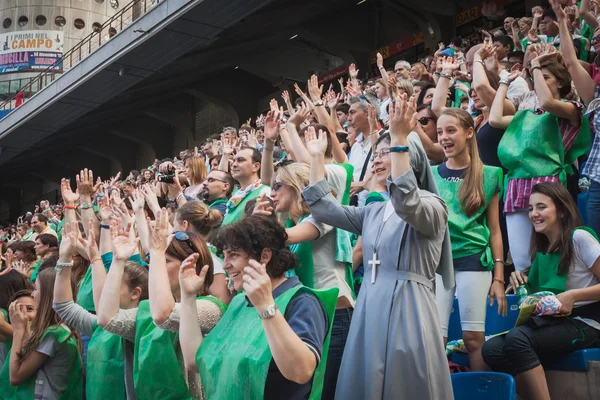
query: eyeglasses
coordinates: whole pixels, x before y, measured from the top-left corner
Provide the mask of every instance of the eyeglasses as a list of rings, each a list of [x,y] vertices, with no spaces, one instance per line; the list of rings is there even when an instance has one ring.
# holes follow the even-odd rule
[[[387,158],[390,152],[390,149],[388,148],[384,148],[377,152],[373,152],[371,156],[371,161],[373,161],[378,157],[383,160]]]
[[[405,70],[401,70],[399,69],[394,71],[396,74],[401,73]]]
[[[591,45],[594,45],[600,42],[600,35],[596,35],[598,36],[594,36],[590,41]]]
[[[191,240],[189,236],[186,232],[180,231],[174,232],[174,236],[176,240],[186,242],[193,252],[198,253],[198,251]]]
[[[271,190],[271,192],[279,192],[285,185],[284,183],[280,182],[276,182],[272,185]]]
[[[428,117],[423,117],[416,120],[418,121],[420,125],[425,126],[429,123],[430,120],[434,120],[434,118]]]
[[[223,180],[217,179],[218,178],[209,177],[205,180],[209,183],[214,183],[216,181],[224,183],[228,183]]]

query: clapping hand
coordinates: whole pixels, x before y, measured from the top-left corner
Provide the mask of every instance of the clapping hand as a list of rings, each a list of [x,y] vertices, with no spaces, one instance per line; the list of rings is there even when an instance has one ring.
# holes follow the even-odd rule
[[[395,103],[390,103],[390,127],[389,132],[392,139],[401,139],[405,141],[407,137],[413,129],[417,122],[417,116],[414,97],[411,97],[408,101],[405,93],[398,97]]]
[[[308,81],[308,91],[313,103],[318,101],[322,99],[321,98],[323,91],[323,85],[319,85],[318,78],[314,73]]]
[[[147,218],[148,229],[150,234],[150,250],[158,252],[165,252],[168,246],[169,240],[169,235],[168,214],[166,208],[162,208],[162,210],[158,211],[156,217],[155,223],[152,225],[150,218]]]
[[[326,151],[328,142],[327,135],[323,130],[319,130],[318,138],[315,129],[310,125],[305,132],[305,139],[306,147],[308,151],[311,156],[324,156]]]
[[[196,265],[199,258],[199,253],[193,253],[184,260],[181,264],[179,274],[179,280],[181,293],[181,297],[195,297],[202,289],[204,285],[206,275],[209,269],[208,265],[204,265],[198,276],[196,272]]]
[[[71,262],[76,252],[79,234],[79,226],[77,222],[73,222],[64,224],[64,231],[60,245],[59,252],[59,258],[61,262],[67,263]]]
[[[66,204],[70,205],[74,205],[79,199],[79,193],[74,193],[71,188],[70,183],[70,181],[62,177],[61,182],[61,192],[63,200]]]
[[[275,142],[279,136],[279,126],[281,115],[280,110],[274,110],[276,111],[271,110],[267,114],[265,121],[264,130],[265,137],[271,141]]]
[[[137,248],[139,240],[136,236],[132,225],[128,226],[129,231],[127,237],[121,221],[113,221],[110,228],[112,240],[112,245],[113,259],[121,261],[126,261],[133,255]]]

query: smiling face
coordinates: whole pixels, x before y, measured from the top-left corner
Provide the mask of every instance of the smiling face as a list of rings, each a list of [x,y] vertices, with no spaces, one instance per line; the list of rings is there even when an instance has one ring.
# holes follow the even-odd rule
[[[46,227],[44,223],[40,222],[37,216],[33,216],[31,220],[31,225],[34,230],[38,233],[42,232]]]
[[[442,115],[437,122],[437,127],[438,141],[442,148],[447,158],[457,157],[468,150],[467,140],[473,137],[474,132],[472,128],[468,129],[464,129],[457,117],[446,115]]]
[[[230,250],[226,248],[223,249],[224,263],[223,267],[233,283],[235,291],[243,291],[243,271],[246,266],[248,266],[250,257],[246,251],[240,249],[236,250]]]
[[[25,305],[26,309],[25,313],[29,321],[33,321],[35,319],[37,310],[36,304],[36,300],[32,297],[26,296],[22,296],[24,297],[21,297],[16,300],[17,304],[21,305]],[[36,290],[39,291],[38,287],[36,284]]]
[[[376,177],[378,185],[385,185],[386,180],[391,170],[391,158],[389,154],[390,142],[386,140],[382,140],[376,147],[376,156],[373,161],[372,165],[372,172]]]
[[[436,122],[430,115],[429,111],[427,109],[423,109],[418,112],[418,123],[425,133],[432,141],[437,142]],[[427,122],[424,125],[423,122]]]
[[[556,206],[550,197],[540,193],[532,193],[529,202],[529,218],[536,232],[543,234],[548,235],[557,230],[560,229]]]

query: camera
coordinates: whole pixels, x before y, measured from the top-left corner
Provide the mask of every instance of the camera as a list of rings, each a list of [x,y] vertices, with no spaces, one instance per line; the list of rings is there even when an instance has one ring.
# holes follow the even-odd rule
[[[160,172],[157,176],[157,180],[160,182],[170,184],[174,183],[175,174],[160,174]]]

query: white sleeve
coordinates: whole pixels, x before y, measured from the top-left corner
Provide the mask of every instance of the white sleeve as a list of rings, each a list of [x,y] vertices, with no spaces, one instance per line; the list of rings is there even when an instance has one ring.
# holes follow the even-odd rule
[[[591,268],[600,256],[600,244],[593,235],[586,231],[578,228],[573,234],[574,250],[576,255],[587,268]]]
[[[271,192],[271,188],[268,186],[266,186],[260,190],[258,197],[259,198],[264,194],[268,197],[270,197]]]
[[[323,237],[326,234],[333,230],[333,226],[325,224],[317,221],[310,215],[301,222],[303,223],[309,223],[316,227],[319,232],[319,238]]]
[[[346,180],[347,174],[346,170],[342,167],[338,165],[332,164],[326,164],[325,168],[327,172],[327,181],[330,186],[336,191],[336,198],[341,201],[346,190]]]
[[[214,265],[213,271],[213,275],[220,274],[225,274],[224,268],[223,267],[223,263],[218,257],[213,254],[211,254],[213,262],[213,267]]]
[[[526,81],[521,77],[519,77],[510,84],[506,95],[507,99],[514,103],[517,99],[530,91],[529,87]]]

